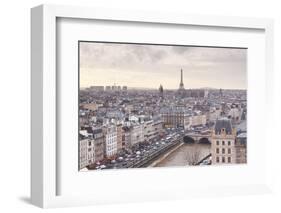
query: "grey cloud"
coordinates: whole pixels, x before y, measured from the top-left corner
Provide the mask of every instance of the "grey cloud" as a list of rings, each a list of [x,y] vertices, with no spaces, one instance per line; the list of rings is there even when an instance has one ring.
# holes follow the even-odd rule
[[[127,81],[136,84],[137,80],[143,78],[144,80],[138,83],[151,84],[156,81],[166,83],[167,88],[173,88],[178,86],[178,72],[182,67],[184,70],[184,75],[187,82],[192,87],[202,86],[201,83],[207,87],[209,86],[214,87],[220,82],[221,85],[226,85],[232,88],[246,88],[246,75],[247,53],[247,49],[216,48],[181,46],[146,45],[130,44],[100,43],[83,42],[80,45],[80,60],[81,76],[86,75],[90,76],[84,70],[88,70],[88,72],[98,73],[102,70],[115,70],[114,72],[117,77],[108,76],[108,79],[117,79],[122,82]],[[228,76],[236,75],[233,81]],[[95,76],[95,81],[98,81],[99,76]],[[155,79],[154,81],[150,79],[148,80],[148,76]],[[91,81],[85,76],[83,77],[89,82]],[[168,83],[166,79],[170,79]],[[153,85],[149,85],[151,88]]]

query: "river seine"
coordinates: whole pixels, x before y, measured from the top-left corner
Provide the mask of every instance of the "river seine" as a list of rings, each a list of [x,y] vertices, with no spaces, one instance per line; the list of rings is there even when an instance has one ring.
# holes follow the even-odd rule
[[[156,165],[156,167],[161,167],[180,166],[186,166],[198,161],[202,159],[209,154],[210,154],[211,150],[211,145],[209,144],[184,144],[181,146]]]

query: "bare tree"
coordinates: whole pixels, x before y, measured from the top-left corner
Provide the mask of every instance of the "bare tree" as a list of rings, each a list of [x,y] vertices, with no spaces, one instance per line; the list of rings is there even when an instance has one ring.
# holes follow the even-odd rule
[[[202,158],[202,154],[201,150],[197,147],[193,147],[195,146],[191,147],[190,151],[189,149],[188,152],[186,154],[186,160],[189,166],[190,165],[196,165]]]

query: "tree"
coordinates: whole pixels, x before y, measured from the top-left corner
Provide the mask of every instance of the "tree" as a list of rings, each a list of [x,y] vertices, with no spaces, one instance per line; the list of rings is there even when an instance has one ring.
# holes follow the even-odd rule
[[[200,147],[195,146],[191,146],[189,150],[187,151],[186,156],[186,160],[188,165],[196,165],[202,158],[202,153],[199,148]]]

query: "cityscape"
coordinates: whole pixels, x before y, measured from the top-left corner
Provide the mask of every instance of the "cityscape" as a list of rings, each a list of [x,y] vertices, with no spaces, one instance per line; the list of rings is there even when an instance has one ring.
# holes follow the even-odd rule
[[[161,45],[110,43],[79,42],[79,73],[80,77],[79,100],[79,110],[78,171],[135,168],[185,166],[230,165],[247,163],[247,101],[246,78],[246,49],[219,48]]]

